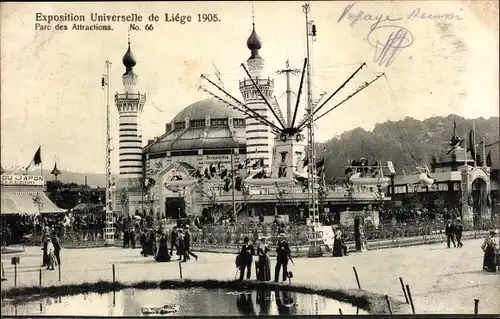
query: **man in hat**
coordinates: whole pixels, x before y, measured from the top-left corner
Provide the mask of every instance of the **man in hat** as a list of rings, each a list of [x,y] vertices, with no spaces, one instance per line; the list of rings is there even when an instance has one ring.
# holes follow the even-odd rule
[[[285,233],[280,233],[278,236],[279,241],[276,249],[277,255],[277,262],[275,268],[275,282],[279,282],[279,278],[280,268],[283,267],[282,274],[283,281],[286,281],[287,277],[288,270],[287,265],[288,267],[288,260],[291,259],[291,251],[287,242]]]
[[[177,226],[174,226],[171,233],[171,240],[170,255],[174,256],[173,255],[173,249],[175,246],[176,250],[177,251],[178,251],[178,247],[177,242],[178,235]]]
[[[452,220],[448,220],[445,229],[445,233],[447,237],[447,248],[450,248],[450,241],[452,242],[454,247],[456,247],[455,241],[454,238],[455,232],[455,228],[451,221]]]
[[[460,218],[457,218],[457,219],[455,227],[455,235],[457,242],[457,248],[459,248],[463,247],[463,245],[461,241],[463,230],[463,226]]]
[[[189,228],[190,228],[189,225],[186,225],[185,227],[184,238],[184,243],[185,249],[184,251],[183,262],[186,262],[189,257],[190,256],[191,256],[195,257],[196,261],[198,260],[198,256],[191,251],[191,236],[192,238]]]
[[[253,260],[253,255],[255,255],[255,250],[248,237],[245,237],[243,241],[243,245],[240,251],[239,256],[238,267],[240,271],[239,281],[240,280],[241,282],[244,278],[245,270],[245,268],[247,272],[246,275],[246,279],[250,279],[251,277],[251,268]]]

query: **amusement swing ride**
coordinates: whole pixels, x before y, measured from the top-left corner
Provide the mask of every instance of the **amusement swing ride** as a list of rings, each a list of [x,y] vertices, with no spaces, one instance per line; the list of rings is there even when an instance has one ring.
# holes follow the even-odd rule
[[[316,237],[320,226],[319,222],[318,199],[319,178],[317,168],[317,159],[315,149],[315,122],[322,118],[382,77],[385,73],[378,74],[374,79],[364,83],[343,100],[321,113],[320,112],[330,101],[339,92],[367,65],[363,62],[336,90],[325,99],[323,94],[317,101],[313,103],[312,80],[312,61],[311,57],[312,43],[316,38],[317,34],[316,24],[309,20],[310,4],[306,3],[302,8],[305,15],[306,31],[306,43],[307,55],[304,60],[295,105],[292,112],[292,102],[290,86],[290,75],[291,71],[287,62],[287,69],[281,72],[287,74],[287,119],[286,124],[278,106],[278,111],[273,107],[268,99],[258,76],[253,77],[243,62],[241,66],[252,85],[259,98],[263,101],[276,121],[271,121],[229,93],[224,88],[213,81],[206,75],[202,74],[201,78],[210,84],[213,88],[217,89],[219,94],[213,92],[202,85],[199,88],[224,104],[243,113],[250,118],[270,128],[272,132],[276,137],[274,147],[270,176],[265,176],[264,168],[260,173],[250,174],[244,180],[242,184],[259,186],[270,185],[283,186],[295,183],[299,180],[306,180],[308,192],[308,200],[309,214],[312,218],[312,231],[315,237],[310,250],[310,255],[322,255],[321,248]],[[304,139],[303,131],[307,129],[307,156],[304,161],[307,165],[307,177],[303,174],[293,158],[294,151]],[[366,182],[373,185],[387,185],[389,178],[381,176],[367,181],[358,174],[354,174],[351,183],[362,184]],[[299,108],[302,94],[306,90],[306,114],[301,120],[297,122],[297,112]]]

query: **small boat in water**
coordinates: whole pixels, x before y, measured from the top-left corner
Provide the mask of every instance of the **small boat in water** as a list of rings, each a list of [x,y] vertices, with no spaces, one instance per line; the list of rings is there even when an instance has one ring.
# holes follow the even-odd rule
[[[149,307],[142,307],[141,309],[141,313],[146,316],[153,315],[153,316],[164,315],[168,315],[179,312],[179,305],[172,304],[168,304],[161,307],[153,307],[155,306]]]

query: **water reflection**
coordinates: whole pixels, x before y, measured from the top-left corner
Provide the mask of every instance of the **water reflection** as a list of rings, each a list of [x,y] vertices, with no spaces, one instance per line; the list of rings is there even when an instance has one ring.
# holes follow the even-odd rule
[[[1,315],[47,315],[54,316],[61,315],[112,316],[138,316],[145,315],[141,309],[157,309],[169,304],[178,305],[179,312],[170,315],[177,316],[193,316],[197,315],[226,316],[244,316],[251,315],[255,316],[284,315],[338,315],[340,307],[343,314],[367,314],[367,312],[351,305],[320,296],[281,291],[247,291],[209,290],[198,288],[186,290],[142,290],[126,289],[121,291],[104,294],[91,293],[72,296],[14,301],[3,300]]]

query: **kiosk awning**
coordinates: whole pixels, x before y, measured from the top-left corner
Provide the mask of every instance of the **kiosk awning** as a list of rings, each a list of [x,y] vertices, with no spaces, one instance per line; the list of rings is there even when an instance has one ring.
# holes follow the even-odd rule
[[[1,209],[1,214],[27,214],[50,213],[61,213],[66,211],[56,206],[47,196],[44,192],[2,192],[0,205]]]

